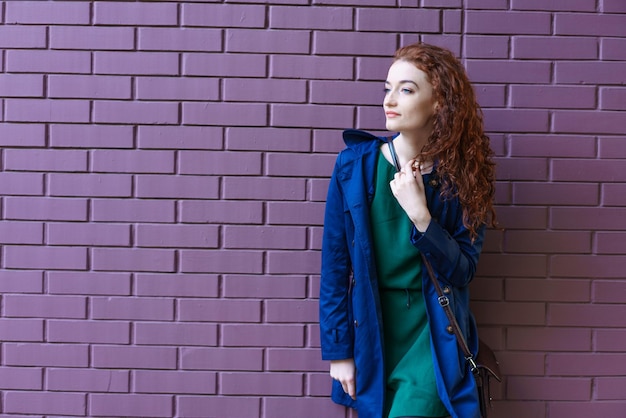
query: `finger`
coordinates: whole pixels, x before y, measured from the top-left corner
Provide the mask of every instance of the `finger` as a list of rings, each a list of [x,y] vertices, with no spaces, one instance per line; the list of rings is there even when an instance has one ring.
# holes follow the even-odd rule
[[[346,392],[352,399],[356,400],[356,391],[355,384],[354,380],[351,380],[347,382],[348,389]]]

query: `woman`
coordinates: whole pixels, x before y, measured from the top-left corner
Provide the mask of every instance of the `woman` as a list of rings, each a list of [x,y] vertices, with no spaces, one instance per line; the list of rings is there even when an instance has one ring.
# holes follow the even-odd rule
[[[332,398],[335,402],[357,409],[360,418],[439,417],[480,418],[476,385],[437,298],[435,288],[422,264],[420,252],[430,262],[444,291],[448,296],[457,320],[473,353],[477,352],[478,340],[475,322],[469,308],[468,286],[474,275],[486,226],[496,226],[493,205],[495,170],[488,138],[483,131],[482,115],[473,90],[461,64],[448,50],[425,44],[415,44],[398,49],[388,73],[383,104],[387,130],[398,132],[393,138],[377,137],[362,131],[351,130],[343,132],[347,148],[339,154],[329,187],[324,228],[320,293],[320,328],[323,359],[330,360],[330,374],[333,379]],[[401,170],[395,171],[388,141],[392,141]]]

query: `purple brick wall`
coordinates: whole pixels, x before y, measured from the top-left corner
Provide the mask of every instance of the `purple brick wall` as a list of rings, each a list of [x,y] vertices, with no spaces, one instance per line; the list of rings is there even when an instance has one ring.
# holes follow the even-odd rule
[[[496,388],[495,418],[626,417],[626,162],[626,7],[623,0],[210,0],[158,2],[90,1],[0,1],[0,294],[0,416],[5,417],[81,416],[263,418],[356,418],[330,402],[327,365],[320,360],[316,302],[325,193],[343,128],[382,129],[381,92],[391,53],[402,44],[421,40],[450,48],[462,58],[477,89],[498,161],[498,210],[504,231],[490,231],[473,290],[473,306],[484,337],[496,350],[506,379]]]

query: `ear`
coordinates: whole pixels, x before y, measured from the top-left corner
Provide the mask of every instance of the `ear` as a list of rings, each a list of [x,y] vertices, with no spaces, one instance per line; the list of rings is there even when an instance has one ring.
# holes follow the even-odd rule
[[[439,102],[437,101],[436,100],[433,104],[433,112],[436,113],[439,111],[440,105],[439,107]]]

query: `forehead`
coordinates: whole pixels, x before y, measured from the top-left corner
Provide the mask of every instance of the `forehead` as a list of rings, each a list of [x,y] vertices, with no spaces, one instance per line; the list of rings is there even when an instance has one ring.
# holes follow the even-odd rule
[[[426,73],[418,68],[413,64],[407,61],[400,60],[395,62],[390,66],[386,82],[395,83],[402,81],[412,81],[418,84],[430,84]]]

